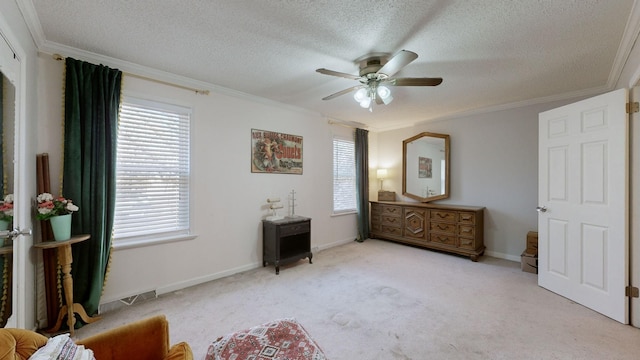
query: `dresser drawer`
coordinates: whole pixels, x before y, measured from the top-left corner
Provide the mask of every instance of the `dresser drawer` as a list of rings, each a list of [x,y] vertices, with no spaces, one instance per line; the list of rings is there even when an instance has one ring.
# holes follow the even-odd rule
[[[402,207],[398,206],[386,205],[382,205],[381,204],[380,209],[382,215],[390,215],[401,216],[402,212]]]
[[[430,212],[430,219],[433,221],[454,222],[453,223],[457,222],[457,213],[452,211],[432,210]]]
[[[475,237],[475,226],[465,225],[459,225],[458,228],[458,235],[462,237],[472,238]]]
[[[460,237],[458,246],[461,248],[473,250],[475,249],[475,240],[472,238],[466,238]]]
[[[402,229],[399,227],[387,226],[383,225],[381,228],[381,233],[384,234],[398,236],[402,236]]]
[[[432,222],[430,224],[430,229],[432,232],[447,233],[452,235],[456,234],[456,225],[452,223]]]
[[[371,209],[371,214],[372,216],[376,215],[380,215],[382,212],[381,206],[377,204],[372,204]]]
[[[392,226],[400,228],[402,223],[402,222],[400,217],[392,216],[387,216],[383,215],[382,217],[381,215],[381,224],[384,226]]]
[[[475,225],[476,223],[476,217],[474,213],[462,212],[460,212],[458,222],[461,224]]]
[[[310,222],[302,222],[304,223],[299,223],[287,225],[281,225],[280,228],[280,237],[284,237],[299,234],[306,233],[310,232]]]
[[[431,233],[429,237],[429,240],[434,243],[456,246],[456,241],[457,237],[455,235],[451,235],[435,233]]]

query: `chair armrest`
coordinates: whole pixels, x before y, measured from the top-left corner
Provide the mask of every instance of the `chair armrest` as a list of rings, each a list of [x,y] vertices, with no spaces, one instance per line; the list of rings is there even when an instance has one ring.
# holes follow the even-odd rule
[[[41,347],[47,343],[47,338],[44,336],[35,332],[23,329],[4,328],[6,329],[0,329],[0,359],[5,360],[27,359]]]
[[[160,315],[142,320],[114,328],[93,336],[77,341],[77,344],[83,345],[87,348],[93,350],[96,359],[105,360],[122,360],[135,358],[137,360],[155,360],[164,359],[167,355],[169,351],[169,333],[168,328],[169,324],[164,315]]]
[[[170,348],[169,352],[163,360],[193,360],[193,354],[190,346],[185,342],[181,342],[174,345]]]

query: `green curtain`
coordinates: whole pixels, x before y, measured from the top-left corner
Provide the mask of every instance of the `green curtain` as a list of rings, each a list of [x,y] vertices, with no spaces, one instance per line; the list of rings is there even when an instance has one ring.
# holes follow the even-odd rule
[[[369,237],[369,205],[368,156],[368,130],[361,129],[357,128],[355,134],[355,152],[356,174],[357,208],[357,216],[358,236],[357,241],[361,242],[365,240]]]
[[[96,315],[105,280],[110,254],[114,213],[117,122],[120,100],[122,73],[115,69],[66,58],[65,98],[64,154],[62,195],[71,199],[80,209],[72,215],[72,234],[91,234],[90,240],[73,245],[73,258],[72,273],[74,285],[74,301],[83,305],[89,316]]]

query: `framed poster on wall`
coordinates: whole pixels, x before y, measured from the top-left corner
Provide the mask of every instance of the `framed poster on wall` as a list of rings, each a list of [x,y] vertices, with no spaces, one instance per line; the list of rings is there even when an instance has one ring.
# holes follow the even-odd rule
[[[419,172],[419,178],[432,178],[432,160],[431,158],[423,157],[419,157],[419,168],[418,166]]]
[[[252,148],[251,155],[251,169],[252,173],[270,173],[293,174],[302,174],[303,170],[303,137],[301,136],[282,133],[264,130],[251,129],[251,144]]]

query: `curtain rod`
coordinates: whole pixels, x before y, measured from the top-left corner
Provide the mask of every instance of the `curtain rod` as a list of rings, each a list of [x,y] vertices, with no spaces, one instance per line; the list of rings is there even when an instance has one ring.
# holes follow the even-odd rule
[[[166,85],[183,89],[193,91],[197,94],[204,95],[209,95],[211,91],[207,90],[203,90],[190,87],[177,84],[156,79],[145,76],[122,71],[123,75],[140,79],[154,82]],[[65,60],[65,57],[59,54],[53,54],[52,56],[54,60],[60,61]]]

